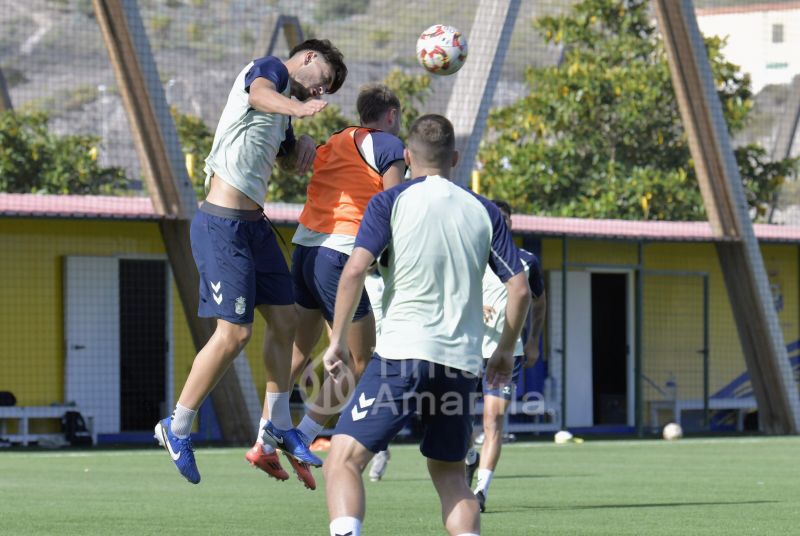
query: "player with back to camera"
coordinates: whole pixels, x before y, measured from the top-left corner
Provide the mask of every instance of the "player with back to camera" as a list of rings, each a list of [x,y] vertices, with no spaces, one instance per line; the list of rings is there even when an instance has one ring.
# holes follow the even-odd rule
[[[478,482],[474,491],[483,513],[488,493],[489,487],[501,453],[505,416],[514,397],[515,386],[522,369],[532,367],[539,357],[539,342],[546,311],[546,301],[541,267],[538,258],[530,252],[518,247],[519,253],[532,295],[532,303],[520,338],[514,348],[514,365],[511,382],[501,389],[491,387],[483,377],[483,421],[484,439],[480,457],[472,447],[467,454],[467,481],[470,486],[476,468],[478,473]],[[483,277],[483,302],[486,330],[483,339],[483,356],[488,359],[496,348],[504,326],[507,295],[505,287],[495,274],[487,268]],[[494,200],[509,229],[511,228],[511,207],[506,201]]]
[[[320,338],[324,321],[332,324],[337,289],[342,270],[353,249],[358,229],[369,201],[376,194],[400,183],[406,170],[403,154],[404,146],[398,135],[401,124],[401,108],[399,99],[387,86],[376,84],[363,87],[356,101],[361,126],[351,126],[333,134],[318,150],[307,192],[307,197],[293,241],[296,246],[292,258],[292,274],[298,319],[293,348],[292,378],[296,380],[309,362],[312,350]],[[353,378],[336,389],[327,377],[297,429],[307,444],[314,440],[331,416],[336,414],[368,362],[375,346],[375,322],[367,293],[363,291],[354,315],[348,342],[353,359]],[[316,489],[315,480],[308,467],[294,460],[293,469],[309,489]],[[259,450],[257,444],[247,455],[252,456]]]
[[[374,453],[383,450],[416,410],[420,411],[425,430],[420,449],[427,460],[429,474],[440,497],[443,523],[450,534],[478,534],[480,529],[479,504],[464,480],[464,460],[471,432],[470,394],[475,390],[482,365],[481,342],[483,331],[481,282],[487,262],[507,286],[509,296],[504,330],[496,351],[486,365],[487,380],[492,387],[501,387],[511,380],[514,343],[519,336],[530,301],[528,285],[508,229],[497,207],[486,199],[450,182],[448,177],[457,160],[453,127],[446,118],[434,114],[421,117],[411,126],[405,158],[416,178],[375,196],[369,204],[339,284],[330,345],[323,358],[327,372],[337,379],[343,376],[349,360],[348,336],[369,266],[388,249],[388,264],[385,269],[385,312],[375,352],[338,421],[324,468],[331,534],[358,536],[366,509],[361,473]]]
[[[264,440],[294,460],[320,466],[322,461],[309,451],[299,432],[293,428],[289,410],[291,350],[296,321],[290,274],[274,232],[263,211],[269,176],[277,156],[283,155],[296,160],[298,171],[303,172],[310,168],[316,153],[315,142],[309,136],[294,137],[289,117],[307,117],[321,111],[327,103],[318,97],[336,92],[344,82],[347,72],[341,53],[329,41],[310,39],[295,47],[285,63],[273,55],[256,59],[243,68],[235,80],[219,122],[210,154],[206,160],[206,199],[193,219],[190,232],[193,254],[200,277],[199,317],[216,317],[216,330],[196,357],[172,415],[158,422],[155,427],[155,437],[167,450],[180,473],[193,484],[200,481],[190,434],[199,407],[250,339],[255,309],[265,318],[267,334],[263,355],[267,376],[265,403],[271,417],[260,432]],[[267,460],[279,478],[287,479],[288,475],[280,467],[276,453]]]

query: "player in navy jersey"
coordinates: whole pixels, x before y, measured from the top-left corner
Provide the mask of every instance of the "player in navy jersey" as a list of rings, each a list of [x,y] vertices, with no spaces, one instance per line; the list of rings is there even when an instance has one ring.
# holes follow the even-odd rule
[[[353,252],[344,268],[337,293],[331,343],[323,359],[329,375],[340,380],[349,360],[348,335],[370,265],[388,251],[387,263],[381,269],[385,277],[384,314],[375,352],[338,422],[324,468],[331,534],[358,536],[366,507],[361,473],[375,453],[383,450],[416,410],[420,411],[425,430],[420,449],[427,460],[429,473],[440,498],[444,525],[450,534],[479,534],[479,504],[464,480],[464,460],[471,432],[471,396],[482,368],[481,340],[483,335],[481,282],[487,262],[508,288],[505,328],[496,350],[486,365],[487,380],[492,387],[502,387],[511,380],[514,344],[520,334],[530,300],[527,282],[509,231],[496,205],[447,179],[457,160],[453,127],[443,116],[427,115],[419,118],[410,129],[405,158],[416,178],[377,195],[369,203],[357,235]]]
[[[180,473],[193,484],[201,481],[189,436],[198,408],[250,339],[256,308],[266,320],[269,345],[265,345],[263,357],[267,373],[265,405],[269,407],[270,422],[262,422],[262,439],[285,453],[293,463],[321,464],[321,460],[311,453],[292,423],[289,410],[291,352],[296,319],[290,274],[273,232],[263,212],[269,176],[277,156],[283,155],[295,161],[299,172],[308,170],[316,155],[315,141],[305,135],[295,141],[290,122],[290,116],[303,117],[314,115],[326,106],[326,102],[317,98],[338,91],[345,79],[347,71],[341,53],[328,41],[308,40],[293,49],[287,62],[271,56],[254,60],[242,69],[236,78],[217,127],[211,152],[206,160],[206,199],[192,221],[190,234],[193,254],[200,277],[199,316],[216,318],[216,330],[196,357],[172,415],[156,423],[155,437],[167,450]],[[273,450],[269,458],[259,457],[252,462],[280,480],[288,478]]]

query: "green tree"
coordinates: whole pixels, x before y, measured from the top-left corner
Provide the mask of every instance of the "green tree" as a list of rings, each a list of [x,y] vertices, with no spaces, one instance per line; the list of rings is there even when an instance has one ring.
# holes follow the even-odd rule
[[[482,187],[489,196],[508,199],[517,211],[541,214],[597,218],[680,220],[700,220],[706,217],[671,81],[665,50],[645,0],[582,0],[564,15],[543,17],[533,21],[547,43],[563,46],[563,58],[558,66],[527,69],[528,95],[511,105],[491,112],[489,122],[490,136],[478,155],[483,164]],[[735,150],[748,200],[757,215],[763,215],[777,188],[797,171],[797,160],[768,161],[766,153],[760,146],[750,145]],[[744,128],[752,103],[749,77],[720,53],[725,42],[717,38],[706,38],[706,46],[728,130],[732,134]]]
[[[85,135],[73,135],[59,136],[48,132],[48,115],[43,112],[23,112],[7,111],[0,114],[0,191],[12,193],[91,194],[118,194],[126,191],[128,182],[123,170],[117,167],[101,167],[97,160],[99,138]]]
[[[200,118],[179,112],[176,108],[172,106],[171,111],[180,143],[183,151],[186,156],[187,170],[192,181],[195,191],[200,198],[205,198],[204,186],[205,180],[205,159],[211,151],[214,135],[204,121]]]

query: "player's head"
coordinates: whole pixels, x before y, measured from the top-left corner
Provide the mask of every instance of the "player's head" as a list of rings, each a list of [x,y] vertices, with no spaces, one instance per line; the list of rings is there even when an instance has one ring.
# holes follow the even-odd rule
[[[453,126],[447,118],[436,114],[428,114],[420,117],[413,123],[409,131],[405,153],[405,158],[407,165],[412,168],[412,175],[416,177],[438,173],[444,176],[448,176],[451,169],[458,162],[458,154],[455,150],[455,138]]]
[[[401,107],[399,99],[391,89],[381,84],[372,84],[362,87],[357,99],[357,109],[361,124],[382,130],[395,135],[399,134],[401,123]]]
[[[344,63],[342,53],[327,40],[309,39],[293,48],[290,53],[290,59],[297,57],[297,67],[290,71],[292,95],[303,101],[312,98],[334,93],[343,85],[347,75],[347,68]]]
[[[511,229],[511,218],[512,212],[511,207],[508,202],[498,199],[491,200],[497,207],[500,211],[503,217],[508,228]]]

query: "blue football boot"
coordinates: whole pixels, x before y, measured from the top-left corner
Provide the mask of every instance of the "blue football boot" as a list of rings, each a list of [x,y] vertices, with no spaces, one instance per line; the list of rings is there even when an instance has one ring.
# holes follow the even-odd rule
[[[166,449],[179,472],[190,482],[194,484],[199,483],[201,478],[195,462],[193,446],[189,437],[181,439],[174,435],[171,430],[172,417],[168,417],[156,423],[154,436],[158,443]]]
[[[264,433],[262,436],[265,442],[282,451],[287,455],[303,463],[316,467],[322,466],[323,461],[313,454],[312,454],[308,447],[308,438],[301,432],[295,428],[284,430],[276,429],[270,420],[264,427]]]

